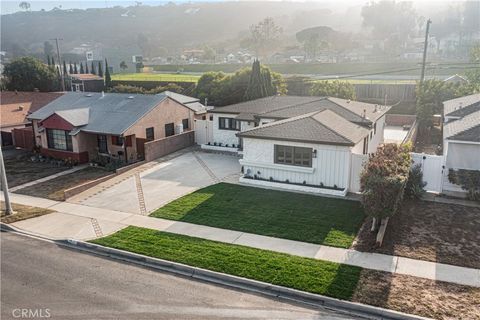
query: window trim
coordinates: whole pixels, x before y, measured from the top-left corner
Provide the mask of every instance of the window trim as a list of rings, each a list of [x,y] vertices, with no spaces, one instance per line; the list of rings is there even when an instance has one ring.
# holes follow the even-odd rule
[[[147,141],[151,141],[155,140],[155,132],[154,127],[149,127],[145,129],[145,136]],[[148,136],[150,136],[149,132],[151,131],[151,137]]]
[[[183,130],[188,130],[189,128],[189,119],[187,118],[183,119],[182,118],[182,122]],[[185,125],[186,122],[186,127]]]
[[[240,131],[241,129],[241,121],[236,120],[235,118],[223,117],[219,117],[218,128],[220,130]],[[228,128],[227,126],[228,123]]]
[[[47,139],[47,143],[48,149],[72,152],[73,150],[72,136],[70,135],[70,131],[59,129],[51,129],[47,128],[46,131]],[[62,136],[60,132],[63,132],[64,137],[65,141],[65,149],[56,147],[55,146],[54,132],[57,132],[56,136],[60,137]]]
[[[97,134],[97,142],[98,152],[101,153],[107,154],[109,153],[108,148],[108,140],[107,135],[101,134]],[[101,149],[100,145],[102,141],[103,142],[105,143],[105,150],[101,150]]]
[[[172,123],[166,123],[164,127],[165,127],[165,137],[167,137],[174,136],[175,134],[175,125],[172,121]],[[171,128],[171,134],[167,134],[167,126],[171,126],[172,130]]]
[[[280,145],[274,144],[274,163],[276,164],[293,166],[302,167],[312,168],[313,164],[313,148],[294,146]],[[283,156],[284,160],[282,161],[279,160],[280,156],[279,153],[281,148],[283,148]],[[296,155],[301,154],[300,159],[297,159]],[[287,151],[291,155],[287,157]],[[287,163],[287,158],[291,159]],[[303,163],[308,162],[308,165]],[[307,158],[303,156],[308,155]]]

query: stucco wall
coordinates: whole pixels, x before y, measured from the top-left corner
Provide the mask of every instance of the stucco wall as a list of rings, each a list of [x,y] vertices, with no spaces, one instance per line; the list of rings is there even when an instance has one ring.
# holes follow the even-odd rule
[[[137,137],[145,139],[146,137],[146,128],[153,127],[154,129],[154,139],[160,139],[165,137],[165,124],[173,122],[175,126],[182,124],[182,120],[188,118],[189,120],[189,130],[192,130],[194,123],[194,112],[186,107],[169,98],[167,98],[151,111],[138,121],[124,133],[125,136],[134,135]]]
[[[244,157],[240,162],[244,167],[245,174],[249,168],[252,175],[256,174],[265,179],[269,179],[271,177],[276,180],[283,181],[288,180],[292,183],[303,183],[305,180],[307,184],[318,185],[322,183],[326,186],[332,187],[335,185],[340,188],[348,187],[350,162],[350,147],[313,144],[290,142],[284,141],[244,138],[243,150]],[[306,147],[317,150],[317,157],[312,159],[312,168],[294,166],[278,164],[274,163],[274,144],[291,146]]]
[[[239,144],[239,138],[235,134],[241,131],[231,130],[227,130],[219,129],[219,117],[231,118],[235,118],[236,115],[228,114],[220,114],[214,113],[213,116],[213,142],[220,143],[224,145],[229,144],[229,145],[234,144],[236,145]]]

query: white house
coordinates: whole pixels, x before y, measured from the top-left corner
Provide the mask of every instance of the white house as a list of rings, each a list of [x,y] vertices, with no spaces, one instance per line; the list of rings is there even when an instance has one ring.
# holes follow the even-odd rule
[[[448,170],[453,169],[480,170],[480,93],[450,100],[444,102],[443,150],[445,171],[445,177],[443,187],[444,191],[462,191],[459,186],[453,185],[448,181]]]
[[[344,195],[349,191],[358,191],[358,176],[361,163],[369,153],[373,153],[382,142],[385,123],[385,114],[390,107],[381,106],[336,98],[316,97],[274,96],[218,108],[210,111],[213,115],[213,142],[203,148],[237,151],[243,154],[242,164],[244,176],[240,180],[245,183],[318,193]]]

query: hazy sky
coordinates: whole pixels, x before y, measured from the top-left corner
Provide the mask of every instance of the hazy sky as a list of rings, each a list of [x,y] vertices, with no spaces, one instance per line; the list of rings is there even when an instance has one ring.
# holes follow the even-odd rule
[[[101,8],[119,6],[131,6],[135,5],[135,0],[106,0],[102,1],[94,0],[86,0],[82,1],[74,0],[59,0],[55,1],[33,0],[25,0],[31,4],[31,11],[37,11],[44,9],[48,11],[55,7],[58,7],[62,9],[74,9]],[[343,7],[353,5],[363,5],[371,0],[335,0],[333,3],[332,0],[291,0],[298,2],[322,2],[326,4],[330,7],[338,5],[338,7]],[[21,1],[0,0],[0,8],[1,14],[7,14],[16,12],[22,10],[18,7]],[[138,1],[145,5],[162,5],[171,1],[176,3],[191,2],[211,2],[226,1],[224,0],[165,0],[161,1],[157,0],[140,0]],[[458,1],[446,0],[415,0],[415,6],[429,5],[443,3],[453,3]],[[249,1],[247,0],[226,0],[229,1]],[[266,0],[269,1],[285,1],[283,0]]]

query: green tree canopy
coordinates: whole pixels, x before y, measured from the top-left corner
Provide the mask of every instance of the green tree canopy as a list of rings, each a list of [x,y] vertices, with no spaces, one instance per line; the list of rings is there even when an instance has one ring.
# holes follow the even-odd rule
[[[108,65],[107,59],[105,59],[105,84],[106,88],[110,88],[112,84],[112,82],[110,72]]]
[[[313,84],[311,88],[311,96],[324,96],[335,97],[354,100],[355,98],[355,87],[351,83],[344,81],[335,80],[333,81],[320,81]]]
[[[30,91],[37,89],[40,91],[45,92],[58,90],[58,80],[55,69],[49,67],[37,59],[30,57],[23,57],[14,60],[5,66],[3,74],[6,80],[6,86],[7,90]]]

